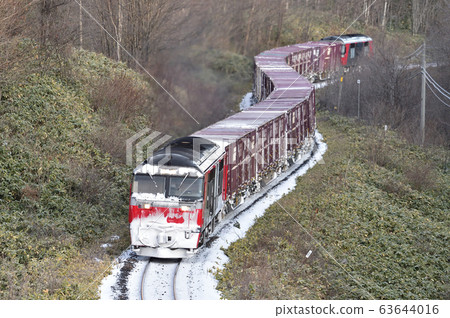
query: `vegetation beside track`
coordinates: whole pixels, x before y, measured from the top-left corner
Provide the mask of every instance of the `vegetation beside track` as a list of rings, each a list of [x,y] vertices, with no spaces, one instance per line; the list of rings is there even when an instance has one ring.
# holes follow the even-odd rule
[[[218,288],[226,299],[372,299],[448,299],[448,244],[450,181],[447,168],[449,152],[442,148],[422,148],[403,142],[393,130],[385,132],[375,127],[362,125],[354,120],[327,113],[318,113],[318,129],[324,136],[328,149],[324,157],[325,164],[318,164],[297,181],[297,186],[293,191],[271,206],[247,233],[246,237],[235,242],[225,251],[230,260],[217,275],[219,282]],[[306,257],[311,249],[311,256]]]
[[[24,41],[19,44],[23,53],[23,64],[15,66],[18,71],[2,88],[0,130],[0,299],[81,299],[97,297],[96,289],[102,273],[111,262],[112,249],[99,247],[102,243],[114,243],[121,250],[128,244],[127,225],[127,200],[129,177],[129,170],[106,150],[104,131],[112,128],[111,109],[100,109],[95,90],[110,83],[110,79],[118,78],[143,96],[148,84],[123,64],[114,62],[100,55],[83,51],[74,51],[67,60],[55,55],[46,55],[32,42]],[[130,133],[139,128],[137,121],[130,121],[118,128],[119,122],[115,121],[116,130]],[[113,234],[119,235],[121,239],[110,242]],[[40,64],[45,57],[45,68]]]
[[[125,141],[141,129],[153,126],[162,113],[155,98],[154,88],[137,72],[100,54],[72,48],[69,52],[54,51],[49,47],[43,49],[33,41],[25,39],[11,45],[10,51],[20,52],[20,59],[2,74],[0,120],[0,299],[86,299],[97,298],[98,285],[111,263],[129,244],[127,208],[131,168],[125,165]],[[207,62],[197,70],[199,78],[208,76],[210,85],[220,87],[225,97],[227,93],[240,97],[250,89],[251,65],[249,59],[233,53],[214,51],[207,54]],[[178,86],[177,91],[181,96],[189,95]],[[200,53],[194,53],[192,59],[200,59]]]
[[[112,258],[118,255],[129,244],[127,217],[128,169],[124,164],[124,141],[145,126],[176,136],[186,135],[199,128],[166,93],[126,66],[141,70],[132,58],[119,50],[108,32],[104,32],[86,16],[79,21],[79,6],[71,1],[52,6],[50,1],[23,1],[5,0],[0,2],[0,180],[0,299],[53,299],[96,298],[99,283]],[[362,32],[374,37],[375,51],[383,48],[381,39],[402,46],[400,56],[410,55],[422,42],[424,27],[429,26],[436,39],[427,38],[427,44],[446,57],[446,44],[439,35],[446,34],[447,9],[439,11],[439,1],[426,9],[428,20],[408,9],[407,1],[397,1],[389,10],[386,26],[380,27],[379,15],[383,8],[374,6],[364,21],[356,19],[362,9],[362,1],[353,1],[344,6],[326,1],[288,2],[265,1],[258,5],[253,1],[165,1],[163,6],[156,2],[140,6],[130,1],[124,8],[123,44],[193,115],[204,126],[220,119],[237,110],[237,101],[251,89],[252,57],[265,49],[317,39],[333,34]],[[416,170],[387,173],[394,183],[380,181],[379,185],[391,190],[420,195],[425,191],[441,187],[438,179],[420,177],[414,182]],[[106,30],[120,32],[115,26],[119,6],[108,6],[103,0],[85,4]],[[289,293],[260,292],[261,288],[252,285],[240,295],[236,292],[239,282],[229,292],[232,297],[290,297]],[[319,284],[304,289],[304,297],[347,297],[348,293],[334,293]],[[136,16],[146,19],[151,30],[135,26]],[[271,260],[275,266],[290,266],[291,257],[284,260]],[[224,276],[221,287],[228,285],[236,276]],[[283,286],[285,281],[278,282],[271,273],[262,271],[261,277],[270,277]],[[282,251],[286,243],[273,239],[273,243]],[[319,282],[329,278],[311,270]],[[377,159],[391,164],[391,157],[383,155]],[[413,205],[428,199],[428,193],[423,199],[412,198]],[[417,17],[417,28],[411,36],[410,28]],[[423,176],[436,169],[432,167],[420,171]],[[154,10],[163,14],[156,17],[148,13]],[[242,264],[249,267],[255,256]],[[101,248],[102,243],[111,243],[111,247]],[[111,238],[115,233],[121,237],[118,241]],[[118,59],[125,63],[117,63],[110,59]],[[413,181],[404,183],[402,177]],[[104,12],[112,19],[104,19]],[[80,46],[88,50],[73,49]],[[90,51],[104,53],[107,57]],[[412,186],[426,190],[417,191]]]

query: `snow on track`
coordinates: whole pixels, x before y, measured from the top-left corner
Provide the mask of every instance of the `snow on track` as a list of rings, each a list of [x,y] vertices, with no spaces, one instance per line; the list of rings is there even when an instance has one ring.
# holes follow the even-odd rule
[[[140,299],[140,289],[135,286],[140,286],[142,274],[148,261],[148,257],[141,257],[137,256],[129,249],[127,249],[119,256],[113,264],[111,272],[108,276],[103,279],[100,288],[99,286],[100,299],[105,300],[109,300]]]
[[[316,142],[317,148],[312,157],[308,158],[304,161],[300,162],[284,173],[280,175],[276,181],[278,181],[272,188],[254,195],[249,201],[232,213],[230,218],[225,219],[221,227],[215,231],[215,239],[209,241],[206,245],[202,246],[192,258],[185,259],[181,262],[177,277],[176,286],[177,299],[221,299],[220,292],[216,289],[217,283],[214,274],[217,269],[221,269],[228,260],[228,258],[223,251],[233,242],[245,236],[246,232],[254,223],[257,218],[263,215],[268,207],[295,188],[297,177],[304,175],[308,169],[312,167],[317,163],[323,163],[322,155],[326,152],[327,146],[322,140],[322,135],[316,131]],[[239,223],[239,228],[234,225]]]
[[[197,252],[194,256],[188,259],[183,259],[179,267],[175,284],[177,300],[221,299],[221,293],[216,289],[217,283],[214,274],[217,269],[221,269],[228,260],[222,249],[226,249],[232,242],[244,237],[246,232],[254,223],[257,218],[263,215],[268,207],[295,188],[297,177],[304,175],[308,169],[312,168],[317,163],[323,163],[322,157],[328,147],[322,140],[322,136],[317,130],[315,139],[316,147],[315,151],[303,160],[297,163],[287,171],[278,176],[267,188],[249,198],[238,208],[227,216],[217,227],[211,239],[203,246]],[[118,259],[118,263],[113,266],[112,273],[103,280],[100,289],[101,299],[125,299],[136,300],[141,299],[140,290],[142,277],[149,258],[136,256],[127,249]],[[167,264],[161,267],[161,275],[153,275],[151,280],[145,282],[146,288],[145,299],[173,299],[167,288],[173,288],[171,272],[176,269]]]
[[[171,300],[175,299],[174,288],[174,282],[180,259],[156,259],[152,258],[143,274],[144,276],[142,282],[142,300]]]

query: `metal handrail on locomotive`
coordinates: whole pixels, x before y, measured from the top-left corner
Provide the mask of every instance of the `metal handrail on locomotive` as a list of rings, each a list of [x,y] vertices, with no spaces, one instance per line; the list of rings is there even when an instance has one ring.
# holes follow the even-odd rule
[[[130,192],[129,217],[132,250],[139,255],[164,258],[182,258],[192,256],[198,247],[213,233],[216,224],[221,221],[228,212],[236,208],[250,196],[275,179],[278,174],[303,158],[312,150],[316,125],[315,118],[315,92],[311,81],[328,78],[348,63],[348,53],[353,58],[352,48],[362,48],[363,55],[372,50],[372,39],[362,35],[329,37],[317,42],[310,42],[277,48],[260,53],[255,59],[255,70],[253,94],[258,103],[242,111],[202,129],[189,136],[172,141],[134,169]]]

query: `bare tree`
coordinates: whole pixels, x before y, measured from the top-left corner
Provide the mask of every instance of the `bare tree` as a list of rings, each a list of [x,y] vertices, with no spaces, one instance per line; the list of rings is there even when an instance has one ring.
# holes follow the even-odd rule
[[[116,54],[117,61],[121,61],[121,48],[120,46],[122,42],[123,22],[123,0],[119,0],[117,4],[117,20],[114,15],[114,11],[112,5],[113,5],[113,1],[111,0],[107,0],[108,11],[111,23],[114,29],[115,40]]]
[[[0,2],[0,101],[2,94],[2,88],[7,73],[11,73],[10,70],[11,66],[20,62],[25,57],[17,49],[15,42],[19,40],[28,32],[29,24],[26,19],[27,13],[32,7],[38,3],[38,1],[28,1],[18,2],[14,0],[4,0]]]
[[[417,34],[420,32],[426,32],[428,27],[432,22],[436,16],[439,11],[439,7],[441,9],[449,4],[444,0],[412,0],[412,33]]]
[[[244,44],[243,54],[245,55],[247,50],[248,43],[250,34],[250,30],[251,28],[254,15],[255,7],[255,0],[252,0],[252,4],[250,12],[250,15],[248,20],[247,27]]]

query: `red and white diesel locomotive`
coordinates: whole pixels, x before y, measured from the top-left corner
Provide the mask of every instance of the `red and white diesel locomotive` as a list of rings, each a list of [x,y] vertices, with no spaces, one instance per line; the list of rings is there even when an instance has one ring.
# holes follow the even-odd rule
[[[373,42],[371,38],[367,36],[360,34],[347,34],[349,35],[334,36],[330,36],[322,39],[321,41],[337,42],[341,44],[340,48],[341,56],[341,63],[344,67],[349,66],[356,64],[358,57],[365,56],[369,56],[373,53],[372,42]]]
[[[315,121],[315,91],[310,81],[327,78],[341,67],[347,65],[360,54],[369,54],[372,47],[372,39],[361,34],[336,37],[329,37],[317,42],[310,42],[277,48],[263,52],[255,57],[254,97],[260,102],[245,110],[200,130],[189,136],[172,141],[134,169],[130,194],[129,217],[132,249],[139,255],[163,258],[181,258],[190,256],[201,245],[227,213],[237,207],[249,196],[258,191],[278,174],[308,154],[314,145]]]

